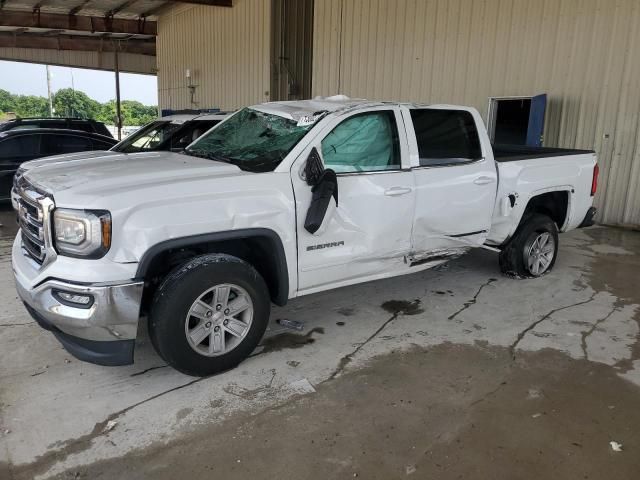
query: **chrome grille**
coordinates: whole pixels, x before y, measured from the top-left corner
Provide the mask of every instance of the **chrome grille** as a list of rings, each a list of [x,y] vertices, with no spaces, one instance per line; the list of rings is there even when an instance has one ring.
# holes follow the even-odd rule
[[[49,234],[49,212],[51,211],[53,203],[51,199],[28,183],[24,178],[20,178],[17,185],[18,201],[18,221],[20,228],[23,252],[41,266],[48,260],[48,254],[55,253],[49,246],[51,244]]]

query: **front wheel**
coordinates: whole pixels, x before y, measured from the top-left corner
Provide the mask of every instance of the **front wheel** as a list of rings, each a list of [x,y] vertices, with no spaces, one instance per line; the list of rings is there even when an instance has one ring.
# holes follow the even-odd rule
[[[157,352],[169,365],[186,374],[197,376],[207,376],[233,368],[248,356],[256,347],[263,335],[268,323],[270,310],[269,292],[263,279],[251,265],[236,257],[220,254],[211,254],[194,258],[174,270],[162,283],[155,294],[150,313],[149,329],[152,342]]]
[[[518,278],[532,278],[539,277],[551,271],[555,264],[558,252],[558,230],[554,221],[546,215],[536,214],[530,217],[521,225],[516,233],[501,253],[499,258],[501,271],[506,275]]]

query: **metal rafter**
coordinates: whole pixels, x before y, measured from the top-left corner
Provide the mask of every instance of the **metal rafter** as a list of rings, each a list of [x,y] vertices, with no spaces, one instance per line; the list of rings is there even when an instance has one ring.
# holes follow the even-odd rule
[[[145,55],[155,55],[155,40],[147,40],[129,39],[123,40],[99,37],[76,36],[66,35],[46,36],[39,34],[26,33],[16,34],[13,32],[0,32],[0,47],[19,48],[26,48],[81,51],[114,51],[117,47],[119,52],[135,53]]]
[[[127,0],[125,1],[114,8],[106,12],[106,16],[113,16],[122,11],[126,9],[138,1],[139,0]]]
[[[182,4],[205,5],[209,6],[232,7],[233,5],[233,0],[167,0],[167,1],[141,14],[140,17],[145,18],[156,14],[166,8],[174,4]]]
[[[157,34],[156,22],[150,21],[141,21],[137,19],[126,19],[114,17],[94,17],[79,15],[67,15],[63,14],[22,12],[5,10],[0,17],[0,26],[55,29],[95,32],[102,32],[153,35]]]
[[[75,15],[87,6],[92,0],[83,0],[83,1],[71,9],[67,14],[71,16]]]

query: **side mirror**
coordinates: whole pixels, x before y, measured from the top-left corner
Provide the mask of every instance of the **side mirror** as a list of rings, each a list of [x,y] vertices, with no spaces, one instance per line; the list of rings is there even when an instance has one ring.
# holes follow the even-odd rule
[[[321,235],[326,229],[338,205],[338,190],[337,177],[335,171],[328,169],[324,169],[317,150],[314,148],[310,154],[304,171],[305,181],[312,186],[312,199],[305,220],[305,229],[310,233],[314,235]]]
[[[302,172],[302,178],[309,186],[313,187],[318,184],[321,177],[325,170],[322,160],[315,146],[311,151],[308,157]]]

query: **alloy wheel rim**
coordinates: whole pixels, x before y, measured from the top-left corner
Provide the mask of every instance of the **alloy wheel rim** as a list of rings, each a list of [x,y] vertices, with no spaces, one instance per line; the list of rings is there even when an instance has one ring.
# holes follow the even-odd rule
[[[548,271],[553,261],[555,254],[555,242],[551,234],[547,232],[545,232],[538,235],[531,244],[525,251],[525,261],[530,273],[535,276],[539,276]]]
[[[220,356],[230,352],[241,344],[249,331],[253,320],[254,311],[251,296],[241,287],[234,284],[219,284],[203,292],[192,304],[185,319],[185,334],[189,346],[200,355],[211,357]]]

